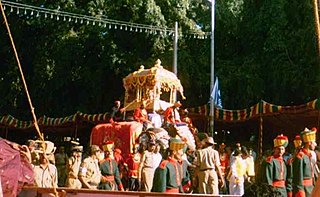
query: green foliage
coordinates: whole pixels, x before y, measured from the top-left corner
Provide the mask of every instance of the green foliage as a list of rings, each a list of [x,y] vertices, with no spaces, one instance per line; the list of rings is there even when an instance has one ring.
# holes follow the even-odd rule
[[[72,114],[79,110],[88,113],[99,113],[109,111],[114,99],[123,100],[124,92],[121,79],[138,68],[142,64],[149,68],[160,57],[165,68],[171,69],[173,54],[173,35],[148,34],[143,32],[130,31],[65,21],[63,17],[58,20],[8,12],[8,18],[30,92],[37,114],[55,117]],[[215,9],[216,13],[215,28],[215,73],[219,77],[223,107],[230,109],[246,108],[262,99],[277,104],[287,105],[304,103],[319,96],[319,63],[312,2],[289,1],[217,0]],[[183,105],[190,108],[208,103],[210,93],[210,39],[195,39],[188,33],[195,32],[202,33],[211,31],[211,4],[206,0],[152,0],[148,1],[138,0],[71,0],[43,1],[25,0],[20,2],[36,6],[88,15],[99,18],[105,18],[150,25],[173,29],[176,21],[179,23],[179,32],[183,35],[179,37],[178,56],[178,75],[184,87],[187,98]],[[0,104],[1,114],[11,114],[19,118],[30,118],[30,111],[5,26],[0,27],[0,87],[3,94]]]

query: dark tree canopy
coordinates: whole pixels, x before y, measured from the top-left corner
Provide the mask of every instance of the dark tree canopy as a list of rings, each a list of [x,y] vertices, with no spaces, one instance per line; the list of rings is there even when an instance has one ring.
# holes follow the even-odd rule
[[[128,31],[83,23],[68,22],[62,18],[58,20],[28,14],[6,11],[8,19],[31,95],[37,114],[54,117],[71,115],[78,111],[89,113],[98,113],[109,111],[114,100],[118,99],[123,100],[124,94],[122,78],[138,68],[142,64],[149,68],[158,57],[169,71],[173,63],[173,36],[141,32],[136,30]],[[248,107],[262,99],[275,104],[284,105],[301,104],[319,96],[319,62],[312,1],[256,0],[216,0],[215,41],[215,72],[219,79],[223,106],[228,109],[239,109]],[[191,32],[200,33],[211,31],[210,4],[207,0],[116,0],[67,0],[47,1],[22,0],[18,2],[40,7],[92,16],[98,19],[105,17],[109,19],[173,29],[176,20],[179,24],[178,75],[184,87],[187,100],[183,101],[184,107],[194,107],[207,103],[210,96],[210,37],[203,39],[194,38]],[[0,114],[10,114],[21,119],[30,119],[31,115],[6,28],[1,17],[0,40],[0,87],[2,94],[0,105]]]

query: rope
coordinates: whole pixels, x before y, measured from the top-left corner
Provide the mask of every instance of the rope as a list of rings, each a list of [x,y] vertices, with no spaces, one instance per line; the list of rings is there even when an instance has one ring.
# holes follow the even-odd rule
[[[41,147],[44,152],[45,152],[46,146],[45,148],[45,143],[43,135],[43,133],[41,133],[37,120],[36,114],[35,114],[33,105],[31,99],[24,76],[20,61],[18,55],[14,42],[9,25],[4,11],[3,5],[1,0],[0,1],[0,6],[2,14],[8,33],[14,52],[15,56],[18,66],[23,83],[25,91],[27,96],[34,122],[34,125],[39,137],[42,142],[42,146]],[[55,185],[53,187],[55,197],[56,196],[58,196],[58,193],[56,189]],[[52,183],[55,184],[55,181]]]
[[[40,131],[37,120],[31,100],[28,90],[26,82],[24,76],[21,66],[21,64],[18,55],[13,39],[8,22],[3,8],[2,1],[0,0],[0,4],[2,15],[4,19],[5,24],[7,29],[14,52],[16,60],[17,61],[20,73],[26,93],[30,107],[34,122],[34,125],[39,136],[42,141],[44,141],[44,139],[43,135]]]

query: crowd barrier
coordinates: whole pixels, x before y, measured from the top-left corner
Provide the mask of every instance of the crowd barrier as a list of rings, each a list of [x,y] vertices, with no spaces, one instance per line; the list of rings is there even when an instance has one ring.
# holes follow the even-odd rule
[[[59,197],[101,197],[105,196],[112,197],[163,197],[164,193],[150,192],[135,192],[127,191],[123,192],[119,191],[107,191],[101,190],[79,189],[73,189],[60,187],[56,189],[57,192]],[[27,186],[29,187],[24,187],[21,192],[18,196],[21,197],[50,197],[54,196],[54,189],[52,188],[45,188],[33,187]],[[202,197],[207,196],[209,195],[199,194],[175,194],[165,193],[165,195],[165,196],[178,197],[192,196],[193,197]],[[216,196],[210,195],[210,197],[239,197],[241,196],[231,195],[218,195]]]

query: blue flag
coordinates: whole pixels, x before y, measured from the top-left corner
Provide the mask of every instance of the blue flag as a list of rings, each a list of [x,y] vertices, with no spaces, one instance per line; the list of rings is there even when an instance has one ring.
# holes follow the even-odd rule
[[[221,95],[219,87],[218,77],[216,77],[216,78],[213,89],[211,93],[210,98],[214,100],[214,103],[217,108],[223,108],[222,105]]]

